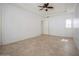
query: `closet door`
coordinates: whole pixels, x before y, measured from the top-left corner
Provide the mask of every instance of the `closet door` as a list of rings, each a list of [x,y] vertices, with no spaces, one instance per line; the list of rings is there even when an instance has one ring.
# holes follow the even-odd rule
[[[43,23],[43,34],[48,34],[48,20],[44,20]]]

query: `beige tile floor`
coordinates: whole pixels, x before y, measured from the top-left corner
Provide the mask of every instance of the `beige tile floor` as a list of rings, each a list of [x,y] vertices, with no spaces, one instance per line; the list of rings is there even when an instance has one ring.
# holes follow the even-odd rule
[[[39,36],[34,38],[28,39],[14,43],[7,45],[3,46],[2,49],[1,51],[0,49],[1,53],[0,55],[10,56],[8,55],[13,56],[78,56],[78,49],[76,47],[72,38],[61,37],[55,36],[41,35],[43,36]]]

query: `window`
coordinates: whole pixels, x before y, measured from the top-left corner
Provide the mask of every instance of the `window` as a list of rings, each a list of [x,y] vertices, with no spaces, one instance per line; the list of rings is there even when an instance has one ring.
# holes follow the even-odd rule
[[[72,23],[71,19],[67,19],[66,22],[66,28],[71,28],[72,27]]]

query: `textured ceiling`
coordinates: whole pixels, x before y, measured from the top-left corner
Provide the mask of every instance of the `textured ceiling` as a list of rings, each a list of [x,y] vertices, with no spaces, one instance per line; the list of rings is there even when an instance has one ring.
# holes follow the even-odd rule
[[[41,16],[45,17],[47,15],[53,15],[54,14],[66,12],[66,13],[73,12],[74,12],[75,8],[75,4],[73,3],[50,3],[49,5],[54,7],[54,9],[50,9],[46,12],[45,10],[39,10],[41,9],[37,6],[42,5],[44,4],[42,3],[18,3],[17,5],[27,10],[28,11],[32,12]]]

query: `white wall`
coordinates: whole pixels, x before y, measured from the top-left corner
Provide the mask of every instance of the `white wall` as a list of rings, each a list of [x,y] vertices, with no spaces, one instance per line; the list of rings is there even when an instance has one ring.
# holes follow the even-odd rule
[[[16,5],[10,4],[5,4],[4,6],[2,18],[3,18],[2,21],[2,30],[3,28],[2,32],[2,36],[3,44],[6,44],[11,43],[25,39],[32,37],[39,36],[41,33],[41,21],[40,16],[38,16],[34,14],[32,14],[32,13],[20,8],[15,6]]]
[[[73,35],[74,39],[74,40],[78,48],[79,48],[79,4],[77,4],[75,14],[74,13],[75,16],[73,21],[73,25],[74,29],[73,28],[74,32],[74,37]]]
[[[52,35],[61,36],[68,37],[72,37],[73,33],[72,32],[72,28],[66,28],[66,20],[69,19],[72,21],[72,18],[74,16],[70,13],[66,14],[62,13],[64,14],[55,15],[48,18],[47,17],[48,21],[48,31],[49,33],[47,34]]]
[[[1,33],[2,31],[1,32],[2,28],[2,23],[1,25],[2,21],[1,17],[2,15],[2,8],[0,3],[0,46],[2,43],[2,37]]]

